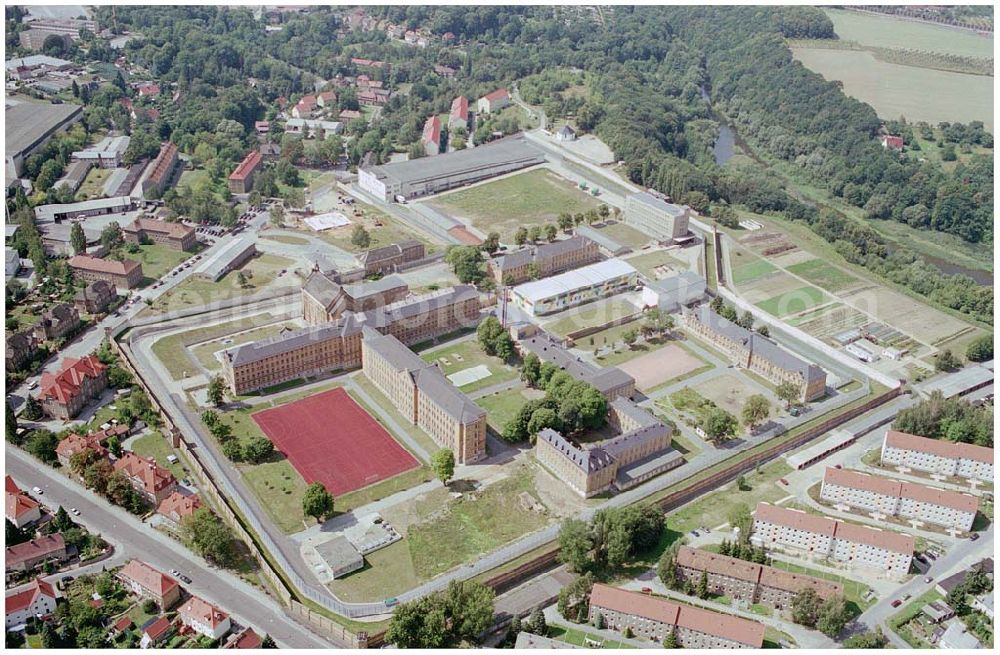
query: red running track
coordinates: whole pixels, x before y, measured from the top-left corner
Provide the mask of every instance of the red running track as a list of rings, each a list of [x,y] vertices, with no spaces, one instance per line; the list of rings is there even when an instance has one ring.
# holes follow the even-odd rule
[[[252,418],[279,450],[283,452],[308,485],[320,481],[335,497],[389,478],[419,466],[419,462],[403,447],[343,389],[338,388],[279,407],[254,413]]]

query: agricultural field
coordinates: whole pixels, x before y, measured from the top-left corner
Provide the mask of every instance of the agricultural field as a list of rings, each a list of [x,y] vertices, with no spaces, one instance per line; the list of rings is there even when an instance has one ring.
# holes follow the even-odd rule
[[[567,212],[575,214],[597,208],[601,204],[600,200],[589,195],[570,182],[545,169],[536,169],[512,175],[457,191],[437,196],[429,202],[434,208],[444,213],[467,221],[485,234],[491,231],[499,231],[502,241],[510,243],[519,227],[555,223],[560,213]],[[503,207],[503,212],[498,213],[497,209]]]
[[[978,57],[993,57],[993,39],[962,30],[954,30],[946,27],[851,11],[827,9],[826,13],[833,23],[835,32],[841,39],[855,41],[863,45],[943,52],[958,55]]]
[[[771,273],[776,270],[775,266],[765,260],[761,259],[744,263],[738,263],[743,257],[742,252],[736,251],[734,257],[733,268],[731,274],[731,281],[735,284],[744,284],[762,277]]]
[[[847,330],[861,326],[869,321],[868,317],[854,309],[839,303],[834,303],[788,318],[786,323],[800,328],[809,334],[820,339],[833,336]]]
[[[564,336],[582,329],[602,325],[614,320],[636,313],[640,311],[638,307],[624,298],[619,296],[593,302],[558,313],[543,326],[546,330],[560,336]]]
[[[820,259],[813,259],[786,267],[787,272],[794,274],[819,287],[829,292],[835,292],[855,286],[860,283],[860,280],[842,269]]]
[[[792,51],[795,58],[808,68],[828,79],[842,82],[845,93],[872,106],[881,118],[896,119],[903,115],[910,122],[924,121],[934,124],[945,121],[969,122],[980,119],[991,132],[993,128],[993,77],[963,74],[896,64],[880,61],[871,52],[861,51],[795,47]]]
[[[672,272],[686,271],[689,265],[674,257],[667,250],[659,250],[653,252],[645,253],[627,258],[624,260],[646,277],[654,280],[665,277]]]
[[[294,285],[299,283],[290,272],[295,262],[286,258],[270,254],[261,254],[249,260],[239,271],[232,271],[217,282],[197,275],[191,276],[159,297],[145,311],[155,313],[163,313],[230,299],[244,295],[251,295],[277,282],[283,282]],[[245,285],[240,284],[240,271],[245,275]],[[279,275],[281,270],[286,270],[285,274]]]
[[[840,299],[847,304],[859,310],[872,314],[882,321],[921,342],[932,345],[940,341],[947,339],[968,328],[968,324],[945,313],[927,306],[902,294],[880,286],[875,286],[840,294]]]
[[[421,356],[424,361],[437,364],[440,370],[447,376],[478,367],[486,367],[481,371],[490,373],[487,377],[464,384],[453,383],[466,394],[487,387],[518,379],[518,370],[503,362],[499,358],[486,355],[477,341],[473,338],[452,345],[423,352]]]

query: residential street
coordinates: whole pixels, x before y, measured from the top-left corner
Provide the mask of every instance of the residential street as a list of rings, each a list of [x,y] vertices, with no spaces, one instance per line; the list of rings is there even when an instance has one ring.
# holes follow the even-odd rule
[[[42,502],[53,509],[61,505],[78,508],[82,514],[74,519],[116,546],[116,558],[138,557],[164,572],[176,569],[192,578],[193,582],[184,588],[230,613],[242,623],[251,625],[260,632],[270,634],[280,646],[292,648],[329,648],[334,646],[287,616],[282,607],[262,590],[250,585],[231,573],[213,567],[171,538],[155,530],[132,515],[114,506],[8,443],[5,448],[7,474],[11,475],[20,486],[27,489],[37,486],[43,489]]]

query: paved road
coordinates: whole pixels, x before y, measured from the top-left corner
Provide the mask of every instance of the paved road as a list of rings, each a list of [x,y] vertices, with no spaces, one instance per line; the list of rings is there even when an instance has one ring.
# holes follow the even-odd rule
[[[332,645],[286,616],[281,606],[258,588],[253,587],[231,573],[212,567],[182,545],[119,508],[112,506],[103,499],[18,449],[8,444],[5,448],[6,470],[23,488],[39,487],[43,489],[42,501],[52,509],[61,505],[79,508],[81,515],[73,519],[116,545],[117,557],[138,557],[164,572],[175,568],[193,579],[192,584],[185,586],[189,591],[227,610],[242,623],[252,625],[261,632],[270,634],[281,646],[297,648],[328,648]]]

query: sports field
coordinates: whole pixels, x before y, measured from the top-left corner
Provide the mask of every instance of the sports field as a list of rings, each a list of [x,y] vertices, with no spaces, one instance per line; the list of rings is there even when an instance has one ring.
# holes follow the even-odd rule
[[[703,362],[676,344],[671,344],[664,347],[626,362],[617,366],[635,379],[637,388],[642,391],[647,391],[671,379],[684,375],[704,366]]]
[[[275,408],[253,413],[252,418],[279,450],[284,453],[306,483],[321,482],[334,497],[367,486],[419,466],[418,462],[372,417],[368,414],[342,389],[338,388]]]
[[[578,188],[572,183],[545,169],[535,169],[436,197],[430,204],[446,214],[468,221],[485,234],[491,231],[499,231],[502,241],[510,243],[519,227],[555,223],[560,213],[567,212],[572,214],[584,212],[599,206],[601,202]]]

